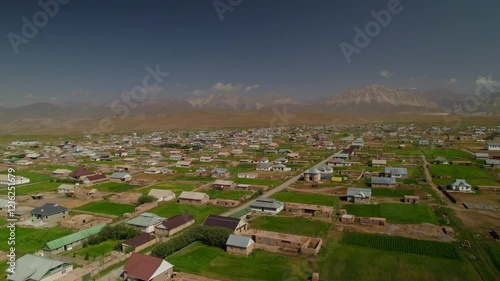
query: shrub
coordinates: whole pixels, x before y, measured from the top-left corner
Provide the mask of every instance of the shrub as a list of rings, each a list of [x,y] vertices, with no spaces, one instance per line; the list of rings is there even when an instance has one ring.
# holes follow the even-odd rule
[[[142,196],[138,198],[137,205],[146,204],[144,203],[149,203],[157,201],[157,198],[153,196],[147,195],[142,195]]]

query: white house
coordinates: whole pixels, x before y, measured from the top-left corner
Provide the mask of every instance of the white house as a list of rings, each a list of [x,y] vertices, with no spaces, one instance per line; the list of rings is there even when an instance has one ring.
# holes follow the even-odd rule
[[[10,184],[20,185],[21,184],[25,184],[30,182],[30,179],[28,178],[16,175],[12,176],[9,177],[7,174],[0,174],[0,185],[8,185],[10,181]]]
[[[450,187],[453,191],[468,192],[472,191],[472,186],[465,181],[465,179],[457,179],[452,183],[451,182]]]
[[[168,201],[172,200],[176,198],[175,193],[170,190],[155,189],[151,189],[148,195],[156,197],[160,202],[163,201]]]
[[[500,142],[488,142],[486,145],[485,149],[487,149],[489,151],[500,151]]]

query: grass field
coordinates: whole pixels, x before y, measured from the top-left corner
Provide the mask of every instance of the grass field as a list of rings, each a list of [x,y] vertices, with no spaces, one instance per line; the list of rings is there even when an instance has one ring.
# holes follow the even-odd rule
[[[149,187],[148,187],[139,191],[144,194],[148,194],[151,189],[155,189],[170,190],[176,194],[176,196],[179,196],[182,191],[190,191],[196,188],[196,184],[184,183],[178,183],[174,182],[170,183],[171,182],[167,183],[164,183]]]
[[[402,198],[406,195],[413,195],[416,193],[412,190],[408,190],[381,188],[372,188],[372,196],[379,197],[385,197]]]
[[[208,215],[211,214],[215,215],[220,214],[227,210],[226,208],[206,205],[198,206],[200,205],[191,205],[175,203],[167,203],[165,204],[161,204],[155,208],[151,209],[149,212],[156,214],[160,216],[168,218],[172,216],[179,215],[184,213],[188,213],[192,215],[195,219],[197,223],[203,223]]]
[[[275,187],[282,183],[284,181],[278,180],[258,179],[253,179],[239,178],[235,178],[234,181],[235,183],[242,184],[249,184],[258,185],[271,186]]]
[[[90,245],[85,248],[80,248],[76,250],[67,253],[67,255],[71,256],[75,253],[76,253],[76,257],[84,259],[88,252],[88,254],[91,260],[98,257],[102,256],[111,252],[116,244],[119,242],[117,241],[112,240],[108,240],[98,244],[92,245]]]
[[[245,172],[250,172],[255,170],[256,164],[239,164],[238,166],[234,167],[228,168],[229,172],[234,176],[240,173]]]
[[[457,249],[452,244],[441,242],[420,240],[397,236],[377,235],[360,233],[344,232],[342,238],[341,243],[358,246],[373,248],[381,250],[423,255],[432,257],[456,260],[460,260],[460,255]]]
[[[387,251],[345,244],[337,244],[330,240],[324,244],[319,258],[318,271],[322,280],[348,281],[355,280],[386,281],[387,280],[420,280],[424,281],[445,280],[482,280],[470,263],[464,260],[454,260],[437,258],[413,254]]]
[[[53,178],[49,175],[38,173],[29,172],[25,171],[17,171],[13,173],[13,175],[18,176],[22,176],[30,179],[30,183],[34,183],[48,181],[52,179]],[[2,171],[0,174],[7,174],[7,171]]]
[[[448,180],[448,184],[452,182],[454,178],[455,179],[464,179],[470,184],[474,186],[479,185],[497,185],[498,182],[493,176],[483,169],[476,166],[469,166],[447,165],[431,165],[430,170],[431,174],[435,176],[449,176],[453,178]]]
[[[366,217],[381,217],[386,218],[388,222],[397,223],[405,223],[416,224],[424,222],[432,223],[438,225],[437,218],[429,207],[424,205],[416,205],[392,203],[381,203],[383,204],[372,205],[352,204],[344,206],[349,214]]]
[[[215,278],[219,280],[230,281],[236,280],[245,281],[286,281],[307,280],[307,277],[311,275],[311,270],[306,260],[302,258],[292,257],[276,253],[272,253],[261,250],[256,250],[248,257],[232,255],[227,253],[221,249],[204,245],[200,243],[195,243],[167,258],[167,261],[175,265],[175,269],[181,271],[205,276]]]
[[[297,203],[308,204],[318,205],[331,206],[338,207],[339,203],[339,198],[335,196],[330,196],[318,194],[309,193],[305,193],[292,191],[283,191],[273,195],[272,197],[280,201]]]
[[[135,206],[128,204],[121,204],[105,201],[98,202],[94,202],[81,206],[75,209],[90,212],[106,214],[110,215],[121,216],[126,213],[133,213],[135,210]]]
[[[17,226],[16,229],[16,245],[15,243],[17,257],[20,257],[25,254],[29,253],[33,253],[39,250],[48,242],[67,235],[73,233],[72,231],[64,228],[56,227],[48,229],[26,228],[21,227]],[[0,243],[0,251],[7,252],[11,246],[7,244],[8,238],[10,233],[8,228],[2,227],[4,228],[0,228],[0,237],[1,241],[5,241],[4,243]]]
[[[136,186],[130,185],[126,183],[120,183],[110,182],[106,182],[108,183],[104,183],[97,185],[93,186],[93,188],[95,188],[101,191],[108,192],[123,192],[128,191],[132,189],[136,188]]]
[[[461,150],[449,149],[423,149],[422,151],[425,156],[433,157],[431,158],[433,159],[436,157],[443,157],[450,161],[451,161],[456,158],[471,158],[473,155],[467,152]]]
[[[59,186],[63,183],[51,182],[45,182],[41,183],[38,183],[27,185],[16,186],[16,195],[28,195],[37,193],[42,192],[49,192],[56,191],[58,186]],[[2,189],[4,190],[0,190],[0,194],[7,194],[8,190],[6,189]]]
[[[254,194],[250,191],[232,190],[216,190],[213,189],[209,190],[205,190],[204,192],[208,194],[210,197],[210,199],[220,198],[221,199],[240,200],[240,198],[246,195],[250,195]]]
[[[331,225],[325,222],[311,219],[301,218],[284,217],[274,216],[263,216],[256,218],[250,222],[253,228],[271,231],[315,237],[322,236],[326,235]]]

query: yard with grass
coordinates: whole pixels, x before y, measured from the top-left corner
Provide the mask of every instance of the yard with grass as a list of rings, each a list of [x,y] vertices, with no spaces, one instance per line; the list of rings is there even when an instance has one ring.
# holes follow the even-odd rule
[[[232,190],[217,190],[211,189],[209,190],[204,190],[203,192],[207,193],[210,197],[212,199],[220,198],[221,199],[239,200],[244,196],[253,194],[254,193],[250,191]]]
[[[300,235],[315,237],[321,236],[322,237],[327,234],[329,229],[331,225],[325,222],[311,219],[296,217],[298,218],[293,217],[267,216],[260,216],[262,217],[257,217],[250,222],[252,228],[286,233]]]
[[[44,244],[48,242],[62,237],[73,233],[73,231],[59,227],[49,228],[51,229],[26,228],[18,226],[16,228],[16,253],[18,257],[20,257],[28,253],[33,253],[43,248]],[[5,241],[5,243],[0,243],[0,251],[8,252],[11,246],[7,244],[8,238],[10,234],[10,230],[3,226],[0,230],[0,237],[1,241]]]
[[[333,242],[334,241],[330,240],[322,246],[323,248],[320,253],[319,261],[317,270],[323,280],[349,281],[354,280],[380,281],[393,280],[420,280],[424,281],[445,280],[482,280],[473,267],[466,259],[455,260],[439,258],[406,253],[388,251]]]
[[[123,192],[128,191],[132,189],[136,188],[136,186],[130,185],[126,183],[106,182],[108,183],[104,183],[92,186],[92,188],[95,188],[101,191],[108,192]]]
[[[475,166],[444,165],[431,165],[430,171],[433,176],[449,176],[453,179],[447,179],[448,184],[452,182],[455,179],[464,179],[473,186],[480,185],[498,185],[499,183],[492,174],[488,173],[485,169]]]
[[[331,196],[311,193],[305,193],[286,190],[275,194],[271,197],[279,201],[297,203],[317,205],[331,206],[338,207],[339,203],[339,198],[335,196]]]
[[[25,177],[30,179],[30,183],[36,183],[41,182],[48,181],[52,179],[52,176],[46,174],[30,172],[26,171],[17,171],[13,173],[14,174],[12,175]],[[1,171],[0,174],[6,174],[9,172],[5,171]]]
[[[195,189],[197,187],[196,184],[187,183],[167,182],[169,183],[164,183],[156,185],[142,189],[138,190],[143,194],[148,194],[151,189],[155,189],[170,190],[176,194],[176,196],[179,196],[182,192],[183,191],[191,191]]]
[[[167,261],[175,265],[175,270],[186,272],[228,281],[236,280],[247,281],[274,281],[278,280],[283,281],[307,280],[312,272],[309,265],[305,259],[267,252],[262,250],[255,250],[252,254],[247,257],[228,254],[220,248],[212,247],[197,242],[168,257]]]
[[[236,178],[235,177],[234,182],[240,184],[260,185],[267,186],[271,186],[275,187],[279,185],[283,182],[283,180],[269,179],[254,179],[240,178]]]
[[[88,254],[90,260],[94,260],[94,259],[105,255],[113,251],[114,248],[116,244],[120,243],[120,241],[111,240],[107,240],[98,244],[92,245],[90,245],[84,248],[79,248],[72,251],[66,252],[63,254],[67,256],[71,256],[75,255],[76,258],[84,259],[87,254]]]
[[[27,195],[34,194],[42,192],[50,192],[57,191],[57,187],[61,185],[63,183],[53,182],[42,182],[44,183],[40,183],[30,184],[26,185],[16,186],[16,195]],[[5,185],[5,189],[0,190],[0,194],[5,194],[5,196],[8,192]]]
[[[105,201],[101,201],[97,202],[93,202],[76,208],[76,210],[86,211],[89,212],[106,214],[110,215],[121,216],[126,213],[133,213],[135,210],[135,206],[128,204],[121,204]]]
[[[171,202],[171,203],[160,204],[160,205],[150,210],[149,212],[156,214],[160,216],[168,218],[173,216],[178,215],[185,213],[191,214],[195,219],[197,223],[203,223],[208,215],[212,214],[216,215],[228,210],[226,208],[214,206],[206,205],[192,205],[175,203]]]
[[[416,191],[412,190],[395,189],[383,188],[372,188],[372,196],[377,197],[385,197],[398,198],[402,198],[406,195],[414,195]]]
[[[467,152],[462,150],[452,149],[422,149],[423,154],[426,156],[430,157],[430,159],[434,159],[436,157],[443,157],[450,161],[451,161],[455,159],[469,159],[474,156],[473,155]]]
[[[347,211],[348,214],[364,217],[381,217],[386,218],[388,222],[395,223],[401,223],[416,224],[426,222],[438,225],[437,218],[429,207],[424,205],[399,204],[397,203],[382,203],[374,205],[354,204],[344,205],[344,207]]]

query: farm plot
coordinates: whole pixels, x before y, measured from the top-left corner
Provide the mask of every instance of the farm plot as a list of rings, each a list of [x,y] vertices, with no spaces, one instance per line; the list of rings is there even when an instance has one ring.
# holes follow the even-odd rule
[[[402,198],[406,195],[414,195],[416,191],[412,190],[393,189],[383,188],[372,188],[372,196],[379,197]]]
[[[17,172],[13,173],[14,175],[19,176],[25,177],[30,179],[30,183],[35,183],[47,181],[51,180],[53,178],[49,175],[43,174],[42,173],[38,173],[23,171],[15,171]],[[0,174],[7,174],[7,171],[2,171]]]
[[[251,224],[253,228],[271,231],[300,235],[316,237],[317,236],[324,236],[328,231],[330,227],[330,224],[325,222],[310,219],[300,218],[283,217],[273,216],[261,216],[263,217],[258,217],[251,221]]]
[[[273,195],[272,198],[280,201],[287,202],[318,205],[331,206],[338,206],[339,202],[339,198],[335,196],[330,196],[318,194],[309,193],[305,193],[292,191],[283,191]]]
[[[207,205],[191,205],[175,203],[165,203],[167,204],[162,204],[150,210],[149,212],[156,214],[160,216],[168,218],[172,216],[179,215],[184,213],[188,213],[192,215],[197,223],[203,223],[208,215],[211,214],[215,215],[220,214],[227,210],[226,208]]]
[[[20,257],[21,256],[28,253],[33,253],[39,250],[48,242],[73,233],[73,231],[59,227],[56,227],[48,229],[26,228],[18,226],[16,228],[16,255]],[[0,251],[8,252],[12,245],[8,245],[7,241],[10,234],[10,230],[5,227],[0,228],[0,239],[6,243],[0,243]]]
[[[423,149],[422,151],[425,156],[432,157],[432,158],[439,157],[443,157],[448,159],[449,160],[457,159],[458,158],[463,159],[465,158],[470,159],[473,155],[469,153],[461,150],[449,149]]]
[[[386,218],[388,222],[395,223],[407,223],[414,224],[426,222],[438,225],[436,217],[430,208],[424,205],[416,205],[392,203],[382,203],[375,205],[370,205],[352,204],[344,206],[348,213],[358,216],[369,217],[381,217]]]
[[[43,183],[38,183],[25,185],[17,186],[15,192],[16,190],[16,195],[27,195],[42,192],[52,192],[58,189],[56,188],[61,185],[61,183],[53,182],[45,182]],[[0,194],[7,194],[8,190],[6,189],[2,189],[4,190],[0,190]]]
[[[430,171],[433,176],[448,176],[452,178],[445,181],[449,184],[455,179],[464,179],[470,184],[474,186],[479,185],[497,185],[498,181],[489,173],[485,170],[476,166],[470,166],[448,165],[433,165],[430,167]]]
[[[103,201],[98,202],[93,202],[76,208],[76,210],[86,211],[89,212],[106,214],[110,215],[121,216],[126,213],[133,213],[135,210],[135,206],[128,204],[120,204],[111,202]]]
[[[451,244],[441,242],[421,240],[414,239],[398,236],[390,236],[356,233],[347,232],[343,234],[341,242],[346,244],[365,247],[373,248],[381,250],[423,255],[437,258],[441,258],[455,260],[460,260],[460,255],[457,249]]]
[[[103,183],[98,185],[92,186],[95,188],[101,191],[108,192],[123,192],[128,191],[132,189],[136,188],[136,186],[130,185],[126,183],[120,183],[110,182],[106,182],[108,183]]]

